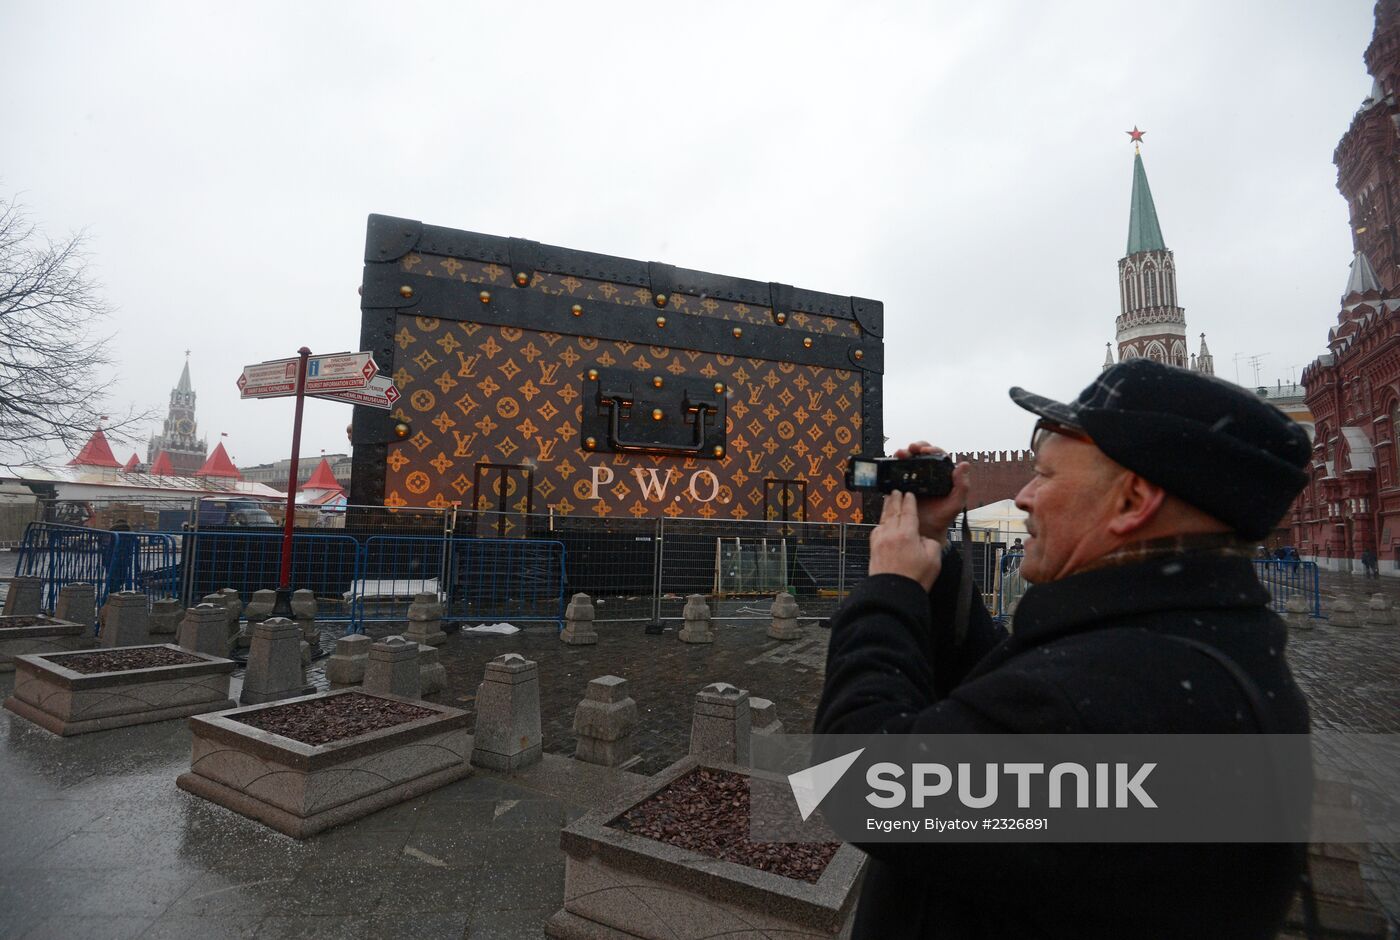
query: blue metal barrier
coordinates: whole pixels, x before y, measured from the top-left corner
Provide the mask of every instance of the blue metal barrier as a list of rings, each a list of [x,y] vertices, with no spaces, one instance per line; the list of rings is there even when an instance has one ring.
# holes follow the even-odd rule
[[[442,598],[444,587],[445,559],[449,552],[449,542],[440,536],[369,536],[362,547],[360,577],[353,589],[354,599],[351,632],[364,632],[364,623],[406,621],[408,608],[416,594],[429,593]]]
[[[256,590],[277,588],[280,576],[282,534],[269,531],[234,530],[230,531],[194,531],[183,534],[183,553],[186,603],[197,604],[204,596],[225,588],[234,588],[245,605]],[[318,605],[317,620],[352,620],[356,585],[360,582],[361,546],[353,536],[298,532],[294,534],[291,584],[294,589],[310,589],[315,593]]]
[[[93,583],[97,608],[101,607],[114,591],[138,591],[149,599],[178,596],[179,578],[179,555],[174,538],[157,533],[113,531],[49,523],[31,523],[27,528],[17,561],[17,574],[41,578],[43,583],[42,608],[52,610],[62,587],[75,583]]]
[[[566,601],[564,589],[565,545],[555,540],[452,538],[444,568],[447,573],[445,617],[455,621],[552,621],[562,629]]]
[[[1311,617],[1322,617],[1318,565],[1314,562],[1271,559],[1254,559],[1254,565],[1258,580],[1271,594],[1271,608],[1276,612],[1282,613],[1289,598],[1301,594],[1307,601]]]

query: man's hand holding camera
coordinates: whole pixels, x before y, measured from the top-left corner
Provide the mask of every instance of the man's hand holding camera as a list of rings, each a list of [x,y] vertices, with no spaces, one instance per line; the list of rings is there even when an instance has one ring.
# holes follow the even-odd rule
[[[914,495],[896,490],[886,495],[879,523],[871,534],[869,574],[897,574],[913,579],[927,591],[931,588],[941,570],[942,556],[948,529],[965,506],[969,487],[970,464],[963,462],[954,467],[952,489],[946,496],[917,499]],[[943,450],[921,440],[896,451],[894,457],[901,459],[922,455],[944,454]]]

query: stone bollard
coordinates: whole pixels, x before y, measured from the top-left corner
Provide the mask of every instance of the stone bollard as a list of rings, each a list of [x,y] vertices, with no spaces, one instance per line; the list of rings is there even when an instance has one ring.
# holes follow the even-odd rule
[[[594,626],[595,612],[591,598],[586,593],[576,593],[571,599],[566,609],[565,626],[559,635],[562,642],[571,645],[592,645],[598,643],[598,636]]]
[[[18,576],[11,579],[5,599],[3,610],[3,616],[34,616],[40,614],[42,605],[43,583],[41,578],[29,576]]]
[[[1309,605],[1306,598],[1300,594],[1296,594],[1287,598],[1285,602],[1285,619],[1290,628],[1294,630],[1312,630],[1313,626]]]
[[[317,604],[314,591],[307,589],[300,589],[292,592],[290,602],[295,619],[302,631],[302,639],[309,644],[311,650],[319,652],[321,645],[320,631],[316,624]]]
[[[795,598],[787,592],[781,592],[776,595],[771,608],[771,618],[766,637],[781,640],[794,640],[803,637],[798,623],[799,609]]]
[[[228,652],[228,641],[226,623],[226,612],[222,604],[203,603],[187,610],[178,630],[177,642],[180,647],[189,651],[224,658]]]
[[[254,592],[243,612],[244,618],[251,624],[259,623],[271,618],[276,601],[276,590],[263,589]]]
[[[392,636],[371,644],[366,664],[363,685],[363,690],[368,693],[389,695],[418,699],[421,693],[419,678],[418,645],[410,642],[401,636]]]
[[[588,684],[584,698],[577,707],[572,726],[577,738],[575,758],[581,761],[609,767],[621,767],[636,761],[634,735],[638,725],[638,711],[636,701],[628,696],[626,680],[616,676],[608,675],[593,680]]]
[[[285,618],[271,618],[254,626],[242,691],[239,700],[243,705],[258,704],[315,693],[315,686],[307,683],[302,661],[300,631],[294,622]]]
[[[106,613],[99,636],[99,646],[109,648],[146,645],[151,644],[149,612],[146,597],[140,592],[124,591],[111,594],[105,607]]]
[[[290,602],[294,617],[297,621],[310,620],[315,620],[318,612],[316,599],[314,591],[307,589],[299,589],[292,592]]]
[[[224,589],[205,596],[200,605],[207,604],[219,606],[224,610],[227,645],[228,650],[244,647],[251,642],[251,634],[242,637],[240,619],[242,606],[236,592],[231,589]]]
[[[541,760],[542,746],[538,665],[518,654],[508,653],[497,657],[486,664],[483,682],[478,687],[476,703],[477,713],[471,764],[501,771],[512,771]]]
[[[443,608],[436,592],[425,592],[416,595],[408,610],[405,638],[422,645],[438,646],[446,642],[447,637],[441,628]]]
[[[162,598],[153,602],[150,614],[150,633],[154,636],[169,636],[173,638],[177,631],[185,612],[179,600],[175,598]]]
[[[364,680],[369,651],[372,642],[371,638],[363,634],[348,634],[337,639],[334,652],[326,662],[325,673],[332,686],[341,686],[359,684]]]
[[[93,626],[96,620],[96,610],[95,587],[92,583],[78,582],[61,586],[55,605],[54,615],[56,619],[82,624],[89,627]]]
[[[714,639],[710,609],[703,595],[693,594],[687,597],[683,612],[684,624],[678,635],[682,642],[702,644],[712,643]]]
[[[420,694],[424,696],[438,692],[445,688],[446,682],[446,676],[445,667],[440,663],[437,648],[426,644],[419,644],[418,651]]]
[[[1334,626],[1353,627],[1359,627],[1360,623],[1357,617],[1355,603],[1351,598],[1345,595],[1340,595],[1332,605],[1329,618],[1330,623]]]
[[[719,762],[747,766],[750,762],[751,710],[749,693],[728,683],[716,682],[707,686],[697,695],[694,709],[689,753],[694,756]]]
[[[776,713],[773,701],[758,697],[751,697],[749,701],[750,705],[752,733],[771,735],[781,733],[783,726]]]
[[[1395,621],[1391,603],[1388,597],[1381,593],[1375,593],[1369,599],[1364,621],[1367,626],[1393,626]]]

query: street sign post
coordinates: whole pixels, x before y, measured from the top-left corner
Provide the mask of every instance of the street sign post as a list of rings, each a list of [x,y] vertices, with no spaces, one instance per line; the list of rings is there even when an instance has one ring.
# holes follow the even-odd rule
[[[243,399],[295,396],[294,420],[279,579],[273,616],[293,617],[290,602],[294,528],[300,442],[305,398],[309,395],[320,398],[389,409],[400,397],[399,391],[387,377],[378,375],[378,367],[370,352],[349,352],[312,356],[308,347],[301,347],[297,357],[245,366],[236,383]]]

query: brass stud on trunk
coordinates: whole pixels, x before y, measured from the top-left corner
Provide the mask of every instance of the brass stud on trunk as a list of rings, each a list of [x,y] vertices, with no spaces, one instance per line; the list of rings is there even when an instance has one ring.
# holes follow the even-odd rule
[[[652,383],[654,387],[659,389],[663,387],[664,381],[661,376],[653,376]]]
[[[665,307],[668,301],[666,294],[658,293],[655,297],[655,303],[657,307]]]
[[[775,314],[775,319],[778,324],[781,325],[785,324],[787,320],[787,314],[784,312],[779,312]]]
[[[732,335],[736,338],[740,338],[743,334],[743,331],[741,327],[735,326],[732,331]]]
[[[652,412],[652,416],[653,420],[658,421],[662,420],[664,416],[662,409],[658,408],[654,408]]]
[[[515,274],[515,281],[517,285],[522,287],[527,286],[530,280],[530,275],[526,272],[522,271]]]
[[[854,352],[854,358],[858,361],[863,359],[864,353],[862,349],[856,349]]]
[[[573,316],[578,317],[582,316],[583,311],[583,307],[579,304],[574,304],[571,308],[571,312]]]
[[[491,292],[487,290],[482,290],[479,294],[480,303],[489,304],[491,301]]]
[[[590,380],[597,380],[599,376],[598,369],[589,369],[587,373],[587,378]]]
[[[597,441],[595,437],[587,437],[584,442],[585,449],[592,450],[596,449]]]
[[[664,328],[666,324],[666,318],[663,316],[658,316],[656,319],[656,324],[658,328]]]
[[[412,286],[408,285],[403,285],[399,288],[399,292],[402,297],[406,299],[412,298],[414,294],[414,290]]]
[[[807,337],[803,339],[803,346],[810,349],[813,345],[813,341],[811,337]]]

